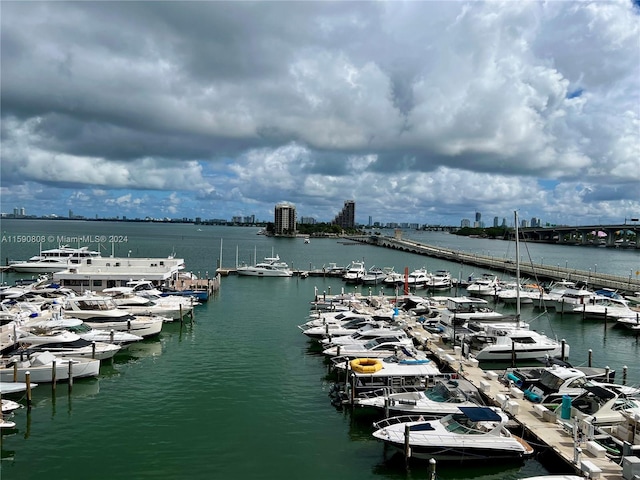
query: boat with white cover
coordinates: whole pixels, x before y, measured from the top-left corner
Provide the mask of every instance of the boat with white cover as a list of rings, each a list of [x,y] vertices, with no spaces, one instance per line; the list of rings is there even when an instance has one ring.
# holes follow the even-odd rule
[[[17,381],[21,382],[25,382],[25,373],[30,371],[30,381],[38,383],[51,383],[54,377],[53,372],[55,371],[55,377],[56,381],[63,381],[69,379],[69,371],[74,379],[79,378],[99,376],[100,360],[96,359],[78,358],[64,358],[58,357],[50,352],[45,351],[32,353],[28,355],[24,354],[20,355],[14,355],[0,359],[0,382],[11,382],[14,378],[14,373],[17,374]],[[55,370],[52,365],[55,360]]]
[[[65,330],[43,329],[31,328],[27,330],[23,328],[17,331],[20,349],[29,352],[37,352],[48,351],[60,357],[91,358],[102,360],[110,359],[120,350],[121,346],[110,343],[91,341],[85,340],[75,333]],[[14,354],[19,354],[17,350]]]
[[[404,452],[405,444],[409,445],[412,458],[430,460],[476,462],[480,461],[519,460],[531,456],[535,450],[523,439],[512,434],[505,428],[509,418],[498,408],[477,406],[479,407],[459,407],[459,412],[448,415],[438,420],[425,421],[416,416],[391,417],[374,423],[374,437]]]

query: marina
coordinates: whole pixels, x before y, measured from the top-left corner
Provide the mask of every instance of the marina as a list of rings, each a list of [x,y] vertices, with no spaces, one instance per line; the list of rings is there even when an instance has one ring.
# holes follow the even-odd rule
[[[429,478],[429,465],[412,462],[407,467],[402,456],[386,454],[382,444],[373,437],[372,421],[351,408],[336,408],[327,397],[335,378],[328,375],[332,365],[297,328],[310,315],[310,301],[317,297],[328,299],[344,290],[345,298],[369,297],[394,298],[397,290],[379,285],[348,285],[338,277],[243,278],[235,275],[222,278],[220,287],[207,302],[197,306],[193,323],[167,322],[158,336],[136,343],[116,355],[111,363],[102,364],[97,379],[77,380],[70,395],[64,387],[53,393],[46,384],[34,389],[32,410],[19,409],[11,419],[17,427],[2,434],[2,478],[29,478],[31,471],[51,471],[51,478],[80,478],[80,472],[99,464],[93,478],[146,477],[151,464],[154,478],[172,478],[176,476],[242,478],[279,478],[292,475],[322,479],[340,473],[340,478]],[[419,346],[433,353],[431,369],[440,362],[474,383],[494,406],[506,405],[507,414],[535,449],[537,454],[513,465],[437,465],[437,479],[517,479],[556,473],[575,474],[573,437],[559,424],[543,420],[544,411],[499,380],[497,366],[477,365],[420,323],[406,323]],[[355,258],[365,258],[368,265],[395,265],[397,271],[425,266],[424,256],[368,245],[352,246],[342,251],[335,240],[279,240],[245,235],[243,228],[216,228],[204,242],[202,233],[172,226],[156,226],[166,240],[127,245],[133,256],[161,257],[179,239],[187,252],[179,252],[188,268],[203,276],[217,263],[221,234],[229,246],[228,259],[234,256],[237,243],[244,258],[252,259],[256,242],[263,258],[273,249],[287,254],[285,261],[298,269],[311,263],[309,271],[321,269],[323,264],[347,265]],[[532,326],[572,345],[569,359],[574,365],[585,363],[592,349],[594,365],[607,365],[616,370],[616,382],[639,385],[637,335],[612,323],[583,319],[578,315],[552,313],[550,319]],[[601,469],[600,478],[622,478],[622,466],[611,467],[606,459],[590,454],[584,441],[580,459]],[[449,270],[458,278],[481,274],[477,267],[428,258],[428,271]],[[101,428],[101,455],[83,448],[94,437],[88,425]],[[63,442],[78,453],[66,461],[53,446]],[[632,251],[624,251],[619,261],[632,268],[637,260]],[[513,307],[487,299],[492,307],[504,314],[514,314]],[[440,233],[422,244],[460,240]],[[146,432],[142,438],[127,439],[132,429]],[[422,288],[411,294],[427,298],[431,292]],[[507,242],[487,244],[492,248],[506,249]],[[609,259],[612,268],[618,263],[617,251]],[[454,288],[438,295],[462,295]],[[528,305],[522,313],[528,317],[536,310]],[[577,262],[580,255],[568,259],[569,263]],[[598,258],[599,270],[606,263]],[[179,418],[180,427],[170,427]]]

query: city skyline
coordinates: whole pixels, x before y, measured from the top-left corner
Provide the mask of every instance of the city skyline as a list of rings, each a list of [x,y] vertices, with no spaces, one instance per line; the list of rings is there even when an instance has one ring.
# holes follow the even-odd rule
[[[301,216],[331,221],[335,199],[353,199],[359,204],[356,223],[383,222],[455,225],[475,212],[519,212],[522,218],[539,218],[551,224],[617,223],[640,214],[640,118],[639,1],[619,0],[611,2],[156,2],[64,2],[1,2],[1,89],[0,212],[24,207],[28,214],[65,216],[68,209],[83,217],[224,218],[252,215],[257,219],[271,218],[273,205],[288,200],[296,205]]]

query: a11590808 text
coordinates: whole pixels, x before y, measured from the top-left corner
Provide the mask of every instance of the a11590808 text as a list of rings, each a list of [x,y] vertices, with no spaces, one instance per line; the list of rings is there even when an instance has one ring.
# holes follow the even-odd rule
[[[18,234],[14,235],[6,234],[2,234],[1,243],[54,243],[63,244],[86,243],[127,243],[129,238],[125,235],[95,235],[87,234],[74,236],[68,235],[22,235]]]

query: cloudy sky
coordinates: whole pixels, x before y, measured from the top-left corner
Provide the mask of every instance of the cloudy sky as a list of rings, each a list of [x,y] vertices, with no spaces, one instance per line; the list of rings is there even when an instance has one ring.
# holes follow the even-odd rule
[[[356,221],[403,222],[456,225],[479,210],[490,224],[494,216],[511,218],[514,209],[524,218],[537,217],[549,223],[580,224],[618,222],[640,215],[640,7],[631,0],[582,2],[561,1],[285,2],[15,2],[1,1],[1,211],[24,207],[27,214],[96,216],[222,218],[251,215],[271,222],[275,203],[292,202],[300,215],[330,222],[346,200],[356,200]]]

